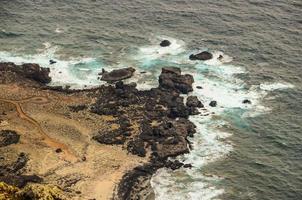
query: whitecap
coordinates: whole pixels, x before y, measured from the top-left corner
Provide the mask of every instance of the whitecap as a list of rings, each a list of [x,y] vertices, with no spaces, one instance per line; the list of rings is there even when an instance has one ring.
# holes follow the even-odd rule
[[[62,33],[63,31],[63,29],[57,27],[55,30],[56,33]]]
[[[266,83],[260,84],[260,89],[268,91],[279,90],[294,88],[294,85],[293,85],[289,83],[275,82],[277,83]]]
[[[231,56],[227,55],[221,51],[216,51],[212,52],[213,57],[212,58],[212,59],[205,61],[204,63],[208,65],[213,65],[215,66],[220,65],[231,62],[234,59]]]
[[[139,48],[137,54],[133,56],[133,58],[143,64],[141,65],[144,66],[148,66],[146,67],[157,65],[155,64],[160,64],[161,60],[164,61],[169,61],[173,62],[173,59],[169,59],[170,55],[171,56],[179,55],[185,51],[185,42],[181,40],[179,40],[169,37],[157,37],[152,43],[151,45],[142,47]],[[166,47],[161,47],[159,42],[165,39],[166,39],[170,41],[171,42],[170,46]]]
[[[14,62],[15,64],[32,63],[36,63],[43,67],[50,69],[50,75],[52,79],[51,83],[48,85],[55,86],[67,85],[74,89],[79,89],[85,87],[92,87],[100,85],[100,83],[97,79],[98,77],[98,73],[100,72],[103,65],[102,62],[94,58],[83,58],[67,60],[63,60],[59,58],[56,54],[57,47],[53,47],[48,43],[44,43],[45,48],[41,53],[32,55],[23,55],[15,54],[7,52],[0,52],[0,62]],[[54,60],[57,62],[51,65],[48,60]]]

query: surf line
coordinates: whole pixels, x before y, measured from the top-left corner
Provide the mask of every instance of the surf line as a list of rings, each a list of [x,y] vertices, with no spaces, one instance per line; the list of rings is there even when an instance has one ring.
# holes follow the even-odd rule
[[[21,103],[30,101],[30,99],[36,100],[39,99],[45,99],[45,97],[33,97],[22,100],[15,100],[17,101],[5,99],[0,98],[0,101],[8,103],[14,105],[18,114],[21,119],[23,119],[27,121],[36,127],[41,135],[42,135],[43,140],[47,146],[57,149],[62,149],[63,152],[65,156],[65,160],[67,161],[74,162],[78,160],[76,156],[69,150],[68,146],[62,143],[57,141],[49,136],[45,133],[40,125],[37,121],[26,114],[22,108]]]

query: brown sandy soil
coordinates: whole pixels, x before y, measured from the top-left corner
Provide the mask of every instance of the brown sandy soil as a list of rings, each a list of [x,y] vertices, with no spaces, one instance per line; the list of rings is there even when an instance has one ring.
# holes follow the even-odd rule
[[[45,183],[49,183],[60,186],[66,193],[69,199],[110,199],[116,186],[126,171],[131,169],[147,161],[147,159],[129,154],[119,146],[110,146],[100,144],[91,139],[94,133],[100,130],[106,131],[116,128],[118,125],[114,123],[114,117],[96,115],[86,110],[76,112],[72,112],[68,106],[84,104],[88,105],[92,103],[92,98],[86,96],[86,93],[65,94],[57,92],[12,84],[0,84],[0,130],[14,130],[21,136],[20,142],[0,149],[0,153],[6,157],[14,159],[18,153],[23,152],[28,155],[29,161],[27,165],[25,174],[35,174],[43,178]],[[61,149],[62,151],[57,154],[56,149]]]

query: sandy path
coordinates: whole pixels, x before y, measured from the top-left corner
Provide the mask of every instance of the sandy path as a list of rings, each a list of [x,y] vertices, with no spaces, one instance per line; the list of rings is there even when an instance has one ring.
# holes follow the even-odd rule
[[[60,149],[62,150],[64,154],[63,158],[67,161],[74,162],[78,160],[77,158],[68,147],[68,146],[60,142],[59,142],[52,138],[47,135],[47,133],[45,133],[38,122],[25,113],[23,109],[22,110],[21,102],[27,101],[31,101],[29,100],[32,99],[34,100],[33,103],[39,99],[45,100],[45,97],[31,97],[33,98],[29,98],[22,100],[17,100],[17,101],[5,99],[0,99],[0,101],[4,102],[9,103],[15,106],[17,112],[20,118],[26,120],[37,128],[45,144],[52,148],[56,149]]]

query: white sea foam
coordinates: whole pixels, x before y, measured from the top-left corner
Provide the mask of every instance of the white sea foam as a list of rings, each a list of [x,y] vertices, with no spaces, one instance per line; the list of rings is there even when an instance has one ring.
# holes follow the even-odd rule
[[[260,88],[263,90],[269,91],[278,90],[293,88],[294,88],[294,85],[288,83],[284,83],[285,82],[281,83],[266,83],[260,84]]]
[[[56,33],[62,33],[63,31],[63,29],[57,27],[55,30]]]
[[[175,59],[171,59],[171,56],[179,55],[185,51],[185,44],[182,40],[178,40],[173,38],[167,37],[159,37],[154,40],[151,41],[152,45],[146,46],[139,48],[137,53],[134,57],[133,55],[134,60],[141,62],[141,66],[145,66],[147,67],[151,66],[155,64],[160,64],[160,60],[164,61],[177,62],[177,58],[176,60],[174,56],[173,58]],[[162,47],[158,44],[163,40],[166,39],[170,41],[171,45],[167,47]]]
[[[68,85],[72,88],[81,88],[85,86],[91,87],[99,85],[101,83],[97,80],[98,74],[101,70],[102,64],[95,59],[91,58],[86,58],[67,60],[62,60],[56,55],[57,47],[51,47],[51,43],[44,43],[45,49],[39,49],[40,53],[33,55],[22,55],[14,54],[6,52],[0,52],[0,62],[13,62],[17,64],[28,63],[37,63],[42,67],[46,67],[50,68],[50,75],[52,79],[50,85]],[[50,59],[57,61],[57,63],[50,65],[49,61]]]
[[[233,59],[233,58],[225,54],[221,51],[215,51],[212,53],[213,57],[213,58],[204,62],[205,64],[210,65],[220,65],[231,62]],[[222,58],[218,58],[221,56],[222,56]]]

